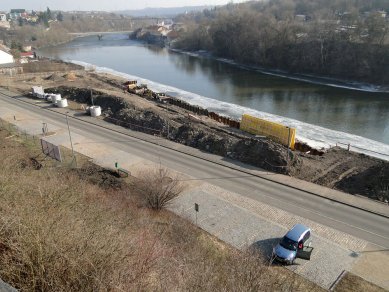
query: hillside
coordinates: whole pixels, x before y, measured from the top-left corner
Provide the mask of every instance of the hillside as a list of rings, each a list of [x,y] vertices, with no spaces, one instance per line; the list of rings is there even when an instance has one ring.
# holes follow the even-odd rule
[[[237,62],[274,70],[282,70],[289,73],[310,74],[338,78],[344,80],[353,80],[384,85],[389,84],[389,22],[387,16],[388,2],[382,1],[334,1],[279,0],[281,1],[252,1],[240,4],[230,4],[201,12],[180,16],[175,20],[185,23],[188,29],[174,45],[178,48],[191,51],[207,50],[216,56],[235,60]]]

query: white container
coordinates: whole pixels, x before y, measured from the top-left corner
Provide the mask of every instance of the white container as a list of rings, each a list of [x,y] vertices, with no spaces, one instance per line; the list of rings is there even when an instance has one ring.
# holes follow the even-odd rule
[[[96,117],[101,116],[102,110],[101,112],[101,107],[99,106],[91,106],[90,109],[90,113],[92,117]]]
[[[39,95],[44,95],[44,91],[42,86],[33,86],[32,89],[32,94],[35,96],[39,97]]]
[[[62,108],[68,107],[68,104],[67,99],[62,99],[58,101],[57,100],[56,105],[57,107]]]
[[[56,103],[62,99],[60,94],[51,94],[51,99],[52,103],[56,104]]]

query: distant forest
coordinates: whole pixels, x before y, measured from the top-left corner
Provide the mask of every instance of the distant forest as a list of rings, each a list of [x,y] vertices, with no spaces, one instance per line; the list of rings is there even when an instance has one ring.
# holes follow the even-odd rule
[[[175,44],[175,47],[189,51],[206,50],[218,56],[232,59],[238,62],[259,66],[270,69],[280,69],[291,73],[312,74],[337,78],[368,82],[384,85],[389,85],[389,16],[385,16],[389,9],[389,0],[272,0],[270,1],[254,1],[238,4],[230,4],[201,12],[182,15],[178,16],[176,21],[186,24],[186,31]]]

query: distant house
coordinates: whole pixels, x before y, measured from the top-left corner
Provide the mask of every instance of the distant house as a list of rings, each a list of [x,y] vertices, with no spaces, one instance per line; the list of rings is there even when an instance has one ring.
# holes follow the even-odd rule
[[[13,75],[15,75],[19,73],[23,73],[23,68],[20,64],[16,64],[12,55],[7,52],[0,50],[0,74]]]
[[[12,55],[7,52],[6,52],[2,50],[0,50],[0,64],[5,64],[14,63],[14,59]]]
[[[30,52],[32,49],[32,45],[28,44],[24,44],[22,47],[22,51],[25,52]]]
[[[174,24],[173,20],[171,19],[166,19],[162,20],[159,20],[157,24],[158,25],[156,26],[163,27],[170,30]]]
[[[15,20],[23,16],[26,16],[27,14],[25,9],[11,9],[10,14],[9,12],[9,17],[11,20]]]
[[[2,12],[0,12],[0,28],[3,28],[10,29],[10,25],[8,21],[7,20],[7,14]]]
[[[33,52],[29,51],[30,52],[21,52],[20,55],[22,58],[31,58],[31,59],[35,58],[35,56]]]

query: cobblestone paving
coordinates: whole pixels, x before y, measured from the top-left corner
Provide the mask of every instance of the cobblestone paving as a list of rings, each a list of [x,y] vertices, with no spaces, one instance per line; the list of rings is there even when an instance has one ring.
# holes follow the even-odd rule
[[[197,225],[213,235],[239,249],[255,248],[270,258],[273,247],[294,223],[302,223],[311,227],[313,231],[312,239],[313,253],[310,261],[297,259],[296,264],[288,268],[318,284],[327,290],[343,270],[351,270],[355,260],[349,248],[357,248],[361,251],[367,243],[345,234],[320,225],[309,220],[304,219],[253,200],[240,197],[215,186],[205,184],[200,187],[187,191],[174,201],[170,207],[173,212],[196,223],[196,214],[193,204],[198,203],[201,208],[197,214]],[[341,238],[347,236],[347,241]]]
[[[204,191],[213,194],[217,194],[217,196],[225,200],[252,212],[284,227],[288,229],[297,223],[301,223],[307,225],[312,229],[313,233],[325,238],[329,239],[332,243],[336,243],[345,248],[355,251],[362,251],[366,246],[367,242],[363,240],[339,231],[314,222],[296,215],[291,214],[285,211],[251,199],[240,196],[216,186],[208,184],[205,184],[200,188]]]

